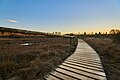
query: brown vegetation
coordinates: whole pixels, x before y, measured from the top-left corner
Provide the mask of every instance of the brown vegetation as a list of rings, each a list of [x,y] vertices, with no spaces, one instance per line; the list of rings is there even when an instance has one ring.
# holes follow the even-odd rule
[[[101,60],[105,70],[107,77],[108,80],[120,80],[120,43],[118,42],[113,41],[112,39],[106,38],[85,38],[84,40],[97,51],[100,56]]]
[[[70,55],[73,53],[77,44],[77,40],[74,39],[74,40],[71,47],[71,52],[70,49],[70,39],[68,38],[56,37],[58,38],[52,38],[48,37],[50,38],[0,38],[0,80],[5,80],[9,79],[10,80],[14,79],[19,80],[32,80],[41,79],[49,72],[53,69],[59,64],[63,61]],[[20,44],[25,44],[23,43],[29,43],[32,45],[22,45]]]
[[[20,37],[27,36],[32,36],[36,35],[41,36],[45,36],[46,34],[46,33],[34,31],[23,30],[19,29],[9,28],[4,27],[0,27],[0,36],[14,36],[12,37],[18,36],[22,36]]]

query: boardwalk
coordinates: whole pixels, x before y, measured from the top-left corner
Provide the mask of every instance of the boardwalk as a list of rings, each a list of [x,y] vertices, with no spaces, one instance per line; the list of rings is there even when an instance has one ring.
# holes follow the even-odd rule
[[[106,76],[104,72],[103,67],[102,67],[100,59],[98,55],[86,42],[81,39],[78,40],[78,45],[74,54],[69,57],[60,65],[52,72],[46,77],[46,80],[106,80]]]

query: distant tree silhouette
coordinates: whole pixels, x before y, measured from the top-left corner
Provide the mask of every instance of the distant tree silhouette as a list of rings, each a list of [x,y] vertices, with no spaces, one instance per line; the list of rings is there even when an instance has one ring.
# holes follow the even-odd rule
[[[54,32],[54,34],[57,34],[57,32]]]
[[[100,35],[101,35],[101,32],[97,33]]]
[[[116,29],[117,30],[113,29],[112,29],[109,34],[113,35],[114,40],[116,40],[120,42],[120,30]]]
[[[51,33],[54,34],[54,33],[55,32]]]
[[[58,35],[61,35],[61,32],[58,32]]]
[[[86,35],[86,32],[84,32],[84,35]]]
[[[108,32],[104,33],[107,34],[107,33]]]
[[[115,34],[120,34],[120,30],[117,29],[115,32],[117,33]]]
[[[93,32],[91,32],[91,35],[93,35]]]
[[[108,33],[111,34],[115,34],[115,30],[113,29]]]
[[[116,29],[117,30],[113,29],[108,33],[111,34],[116,34],[120,33],[120,30]]]
[[[97,33],[94,34],[97,35]]]

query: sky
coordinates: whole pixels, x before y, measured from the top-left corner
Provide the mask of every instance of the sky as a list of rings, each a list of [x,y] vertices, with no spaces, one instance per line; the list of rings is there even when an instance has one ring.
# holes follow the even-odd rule
[[[87,33],[94,32],[107,32],[111,30],[112,29],[120,29],[120,0],[0,0],[0,26],[12,28],[23,29],[36,31],[45,32],[53,32],[58,31],[64,33],[70,33],[68,32],[76,33],[81,32],[79,33],[85,32],[89,32]]]

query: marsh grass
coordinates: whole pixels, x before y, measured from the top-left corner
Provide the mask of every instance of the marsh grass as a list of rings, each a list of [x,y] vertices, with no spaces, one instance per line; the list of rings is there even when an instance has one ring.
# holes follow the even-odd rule
[[[5,80],[9,79],[10,80],[14,79],[19,80],[34,80],[40,78],[38,79],[43,79],[44,76],[53,69],[59,64],[61,64],[67,57],[73,53],[75,49],[77,44],[77,40],[74,40],[74,41],[71,46],[72,46],[71,52],[70,49],[70,42],[69,38],[58,37],[50,38],[50,37],[48,38],[13,38],[0,38],[0,80]],[[32,45],[25,46],[19,45],[25,43],[32,43]]]
[[[104,68],[106,73],[107,77],[108,80],[120,80],[120,43],[116,42],[118,41],[113,41],[112,39],[108,38],[85,38],[84,40],[97,51],[100,57]]]

